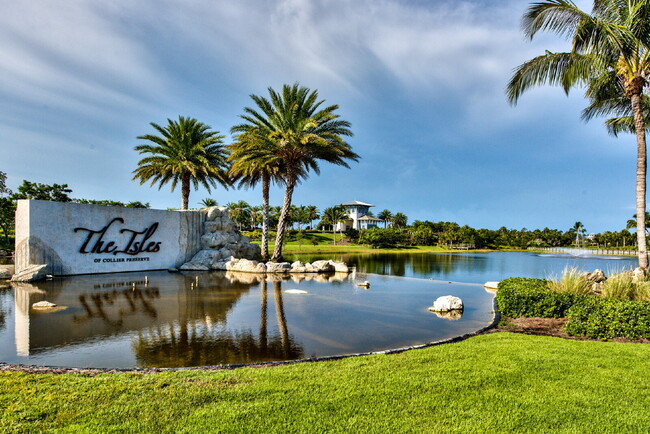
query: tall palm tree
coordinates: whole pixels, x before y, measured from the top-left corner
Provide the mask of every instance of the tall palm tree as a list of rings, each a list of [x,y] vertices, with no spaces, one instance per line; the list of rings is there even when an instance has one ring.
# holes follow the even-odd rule
[[[285,194],[278,224],[273,256],[274,260],[281,260],[287,220],[295,187],[302,179],[306,179],[310,171],[320,174],[319,160],[349,168],[347,160],[357,161],[359,157],[342,138],[352,136],[349,122],[341,119],[335,112],[339,105],[322,106],[325,100],[318,100],[318,92],[296,84],[292,85],[284,85],[281,93],[268,87],[270,99],[254,95],[250,95],[257,106],[257,110],[248,107],[244,109],[246,114],[241,116],[247,123],[233,127],[233,132],[243,131],[249,128],[259,129],[274,145],[273,155],[277,157],[283,166],[282,174],[285,184]]]
[[[226,152],[222,144],[223,136],[217,131],[212,131],[210,126],[191,118],[179,117],[178,121],[168,120],[168,124],[164,128],[154,123],[149,124],[159,132],[160,136],[149,134],[137,137],[152,143],[137,145],[134,149],[141,154],[148,155],[138,162],[138,168],[134,170],[133,180],[139,180],[141,185],[150,180],[152,186],[158,182],[160,188],[170,181],[172,192],[180,180],[181,184],[182,210],[188,208],[191,183],[195,189],[201,184],[210,192],[210,187],[216,187],[219,183],[226,189],[230,184],[227,174]]]
[[[391,211],[387,209],[385,209],[378,214],[378,218],[384,221],[384,227],[387,228],[387,225],[389,221],[393,218],[393,215]]]
[[[332,225],[333,235],[333,244],[336,245],[336,227],[338,223],[346,220],[349,218],[344,207],[339,205],[334,207],[326,208],[323,213],[323,221],[327,223]]]
[[[261,183],[262,191],[262,259],[266,261],[269,257],[268,247],[269,219],[269,196],[270,184],[274,182],[279,183],[283,182],[281,175],[282,163],[275,154],[275,145],[268,137],[267,131],[250,124],[242,124],[232,128],[231,132],[237,136],[234,143],[228,146],[230,152],[229,161],[231,161],[230,174],[235,181],[239,180],[239,187],[249,188]]]
[[[583,12],[571,0],[544,0],[532,4],[524,16],[522,23],[525,34],[532,39],[539,31],[548,30],[563,36],[570,36],[572,41],[571,51],[563,53],[547,52],[519,66],[508,85],[507,96],[514,104],[522,94],[531,87],[543,84],[561,85],[567,93],[572,87],[586,85],[586,97],[592,102],[583,115],[586,119],[598,114],[632,114],[637,143],[636,194],[638,255],[640,267],[648,269],[648,257],[646,249],[645,213],[646,205],[646,172],[647,168],[645,131],[646,125],[643,106],[644,94],[650,69],[650,0],[595,0],[592,13]],[[609,121],[610,132],[616,128],[616,121]],[[629,109],[625,109],[621,102],[625,103]]]

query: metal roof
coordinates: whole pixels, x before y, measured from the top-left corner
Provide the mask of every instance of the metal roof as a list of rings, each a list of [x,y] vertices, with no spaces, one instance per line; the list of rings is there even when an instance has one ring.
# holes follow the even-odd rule
[[[371,207],[376,206],[371,204],[361,202],[359,201],[350,201],[352,202],[348,202],[340,204],[340,205],[345,206],[366,206]]]

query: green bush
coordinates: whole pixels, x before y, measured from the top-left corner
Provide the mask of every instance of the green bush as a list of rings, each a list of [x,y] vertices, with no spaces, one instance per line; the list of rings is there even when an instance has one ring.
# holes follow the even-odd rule
[[[565,329],[569,335],[579,335],[597,339],[611,339],[617,337],[632,339],[646,338],[650,340],[650,302],[590,297],[582,302],[577,304],[567,311],[568,322]]]
[[[567,310],[572,306],[587,298],[589,296],[573,293],[552,291],[547,280],[523,278],[512,278],[503,280],[499,284],[497,294],[497,301],[500,312],[505,316],[514,317],[536,317],[557,318],[564,317]]]

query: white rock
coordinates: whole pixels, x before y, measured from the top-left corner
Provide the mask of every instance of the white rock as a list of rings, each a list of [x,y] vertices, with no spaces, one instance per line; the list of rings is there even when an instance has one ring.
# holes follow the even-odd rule
[[[288,290],[282,291],[287,294],[308,294],[308,291],[296,289],[290,289]]]
[[[287,262],[276,263],[274,262],[267,262],[266,267],[266,271],[270,273],[286,273],[290,271],[291,269],[291,264]]]
[[[46,301],[42,301],[31,304],[34,309],[35,308],[39,309],[56,307],[57,305],[54,303]]]
[[[429,309],[430,311],[437,312],[447,312],[453,310],[462,310],[464,306],[462,301],[460,298],[449,295],[447,296],[443,296],[436,299],[433,305]]]
[[[311,264],[315,271],[319,273],[324,272],[329,272],[334,271],[334,266],[327,260],[319,260],[321,261],[316,261]]]
[[[484,287],[490,289],[498,289],[498,284],[501,282],[495,281],[489,281],[484,284]]]
[[[349,272],[349,267],[344,262],[340,261],[331,261],[330,259],[329,263],[334,267],[334,271],[336,272],[347,273]]]
[[[13,275],[11,279],[12,281],[21,282],[27,282],[45,279],[49,273],[49,268],[47,264],[41,265],[32,265]]]

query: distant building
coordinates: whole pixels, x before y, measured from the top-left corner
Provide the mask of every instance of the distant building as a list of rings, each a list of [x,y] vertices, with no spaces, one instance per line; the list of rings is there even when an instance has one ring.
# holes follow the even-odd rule
[[[382,220],[368,215],[370,212],[370,207],[374,207],[374,205],[357,201],[352,201],[340,204],[345,209],[349,219],[343,222],[338,222],[336,229],[338,231],[343,231],[349,228],[358,229],[367,229],[377,227]]]

